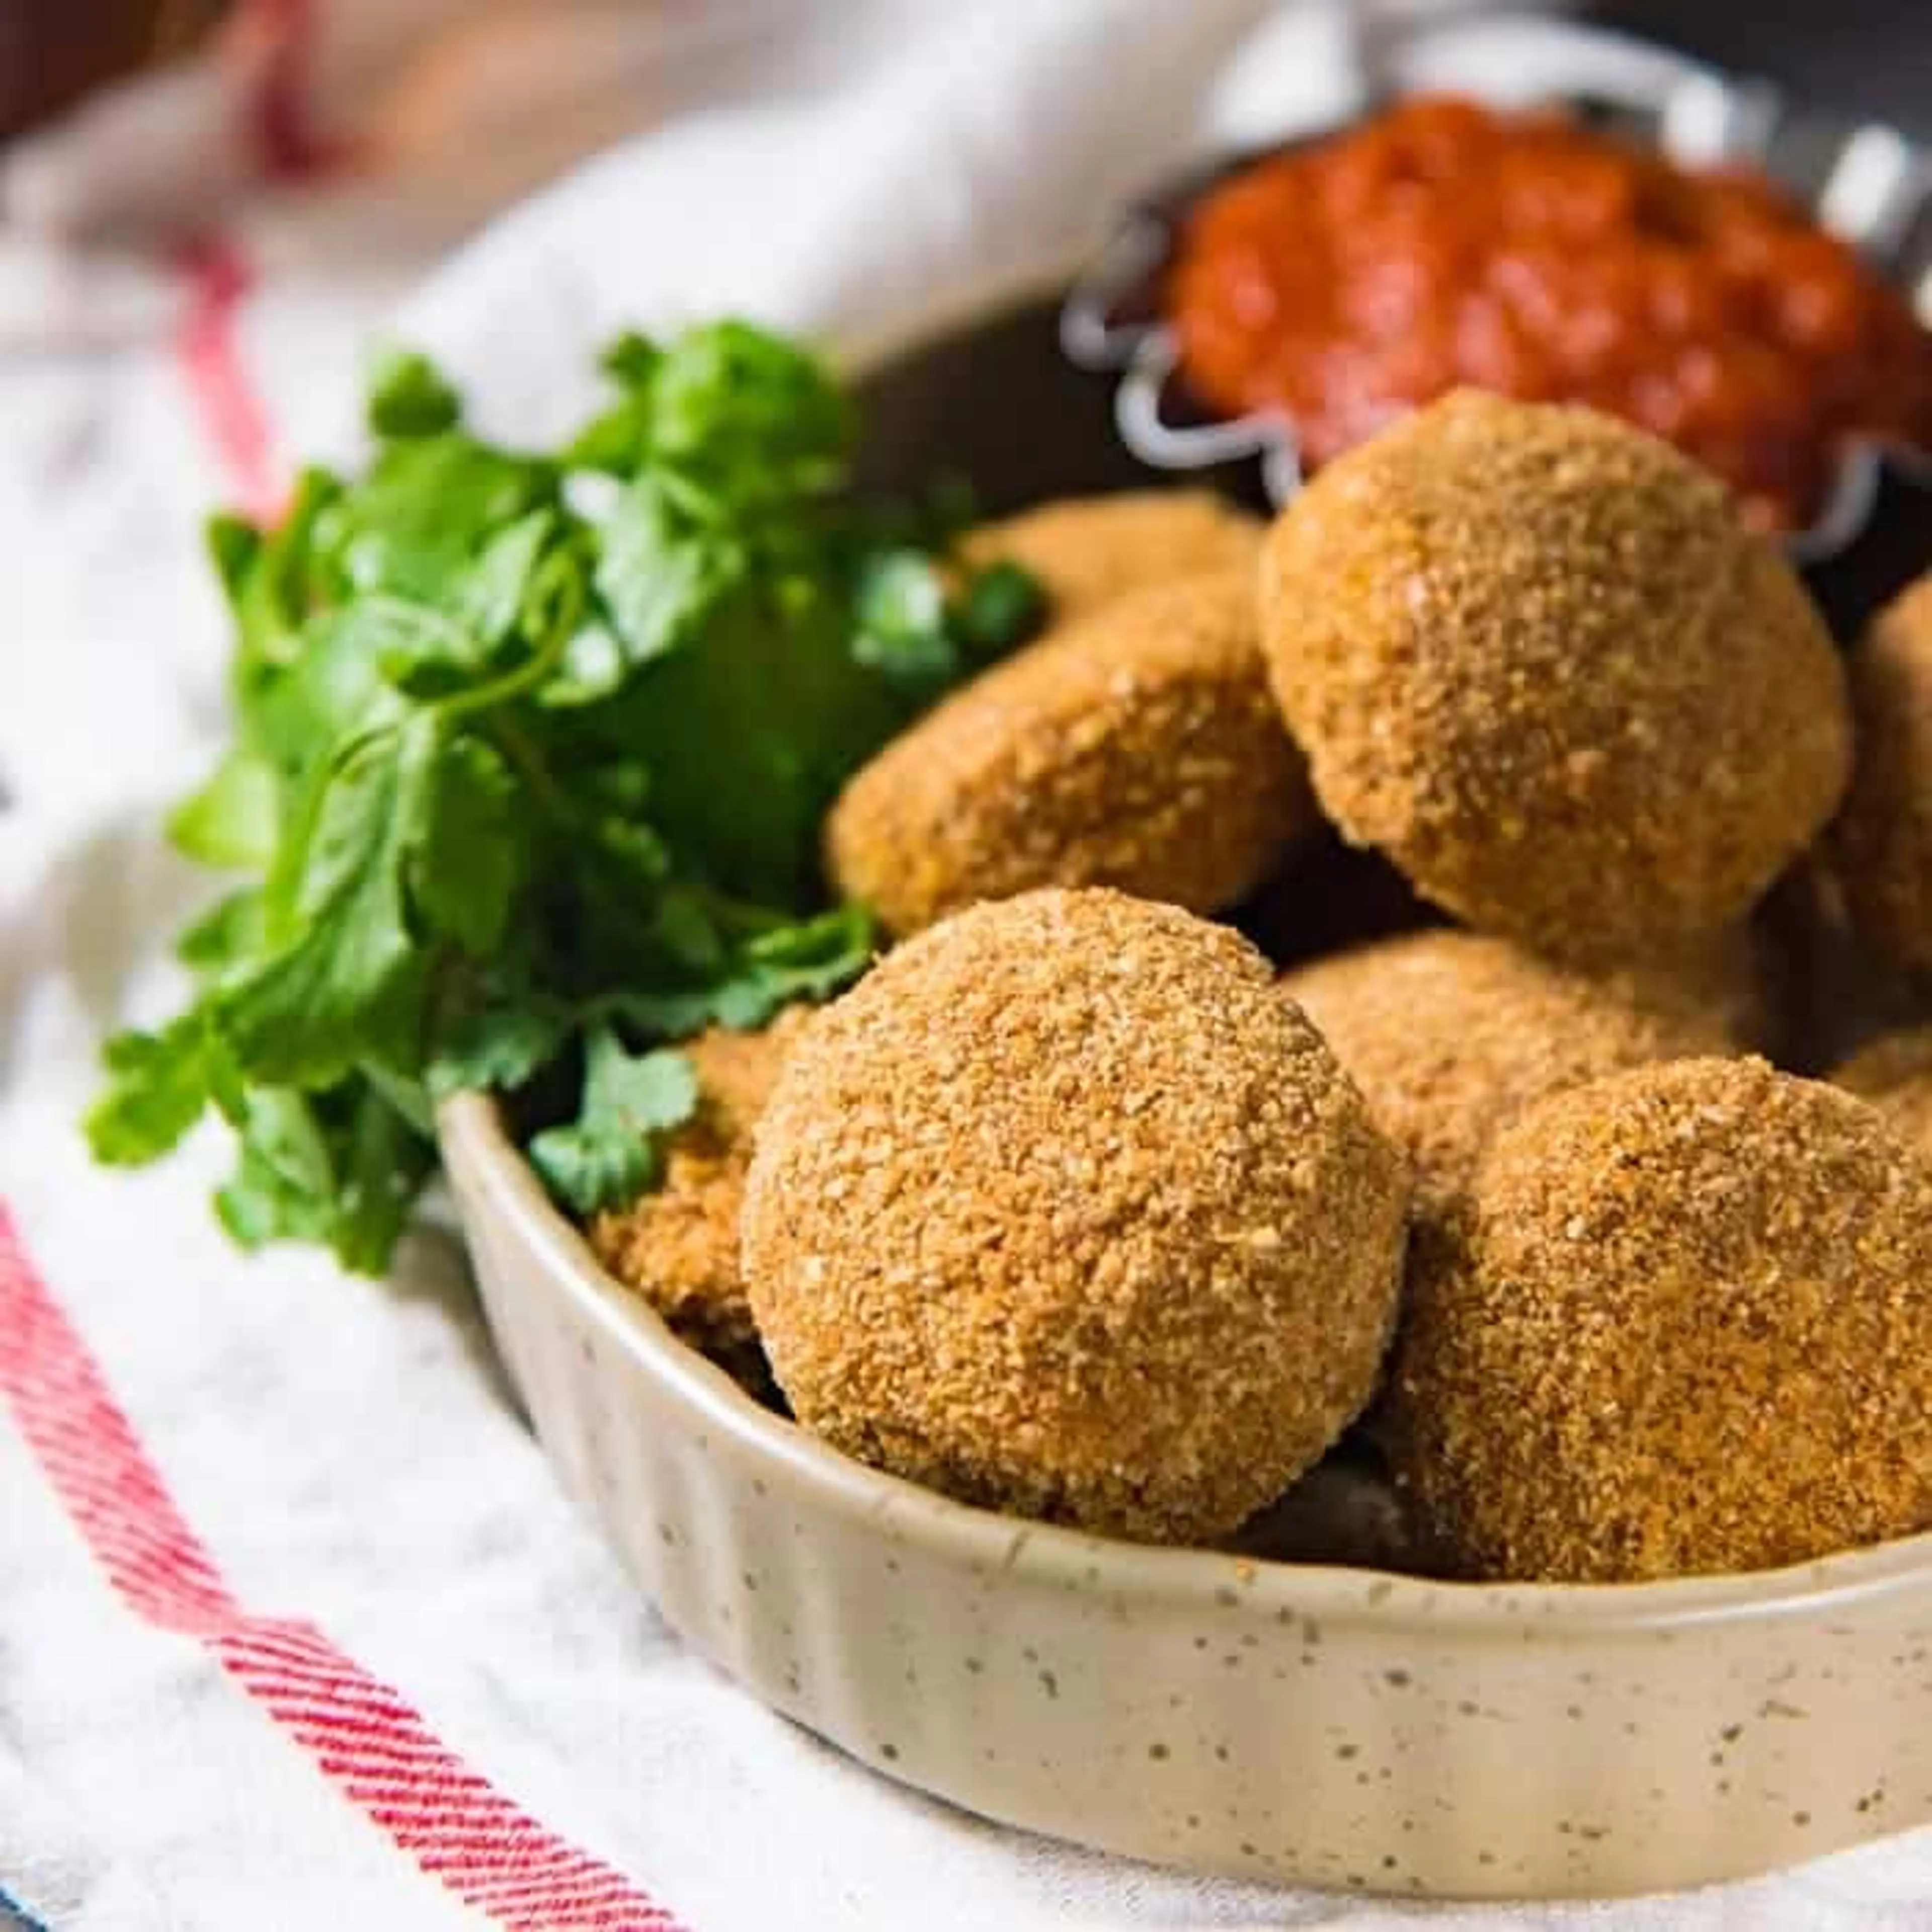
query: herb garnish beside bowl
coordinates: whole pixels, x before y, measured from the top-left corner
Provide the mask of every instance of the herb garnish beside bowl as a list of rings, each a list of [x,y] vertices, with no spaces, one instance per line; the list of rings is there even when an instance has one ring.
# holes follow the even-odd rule
[[[105,1049],[110,1081],[86,1123],[97,1158],[135,1165],[163,1155],[214,1105],[238,1133],[238,1165],[215,1203],[229,1232],[249,1248],[281,1238],[322,1242],[349,1268],[380,1271],[435,1164],[434,1103],[458,1089],[560,1087],[578,1096],[527,1150],[554,1195],[584,1214],[650,1185],[662,1136],[691,1116],[696,1086],[674,1042],[711,1023],[756,1026],[790,999],[824,997],[864,969],[874,939],[863,908],[827,902],[817,863],[819,820],[845,777],[934,697],[1028,634],[1042,612],[1037,585],[1010,566],[969,574],[946,555],[965,507],[943,491],[922,505],[862,505],[848,489],[854,412],[831,375],[807,350],[743,322],[698,326],[663,344],[627,334],[602,358],[615,398],[559,450],[538,454],[493,446],[465,428],[459,397],[422,356],[397,354],[378,371],[368,404],[374,458],[359,479],[310,470],[275,529],[218,516],[209,541],[236,618],[233,745],[211,779],[172,815],[170,836],[188,856],[246,878],[179,939],[198,988],[189,1006],[156,1032],[122,1032]]]

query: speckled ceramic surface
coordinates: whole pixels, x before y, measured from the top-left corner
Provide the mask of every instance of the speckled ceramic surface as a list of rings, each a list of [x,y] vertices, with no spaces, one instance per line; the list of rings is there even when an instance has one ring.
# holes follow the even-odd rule
[[[484,1100],[463,1097],[442,1114],[444,1151],[495,1334],[548,1454],[638,1582],[692,1642],[758,1696],[880,1770],[986,1816],[1112,1851],[1189,1867],[1340,1888],[1465,1897],[1628,1894],[1752,1874],[1932,1820],[1932,1536],[1774,1574],[1619,1588],[1454,1586],[1365,1570],[1290,1566],[1209,1552],[1142,1550],[968,1509],[850,1462],[760,1408],[607,1278],[538,1187]]]
[[[444,1156],[496,1341],[550,1458],[639,1584],[689,1641],[762,1700],[884,1772],[988,1817],[1128,1856],[1198,1869],[1340,1888],[1472,1898],[1630,1894],[1751,1874],[1932,1820],[1932,1535],[1779,1574],[1619,1589],[1448,1586],[1381,1571],[1133,1547],[968,1508],[850,1462],[760,1407],[606,1276],[517,1154],[489,1102],[463,1096],[440,1118]],[[915,489],[942,466],[970,477],[987,512],[1150,480],[1113,433],[1110,397],[1062,355],[1058,323],[1071,265],[1060,261],[968,291],[940,291],[918,325],[850,352],[865,406],[861,482],[884,490]]]

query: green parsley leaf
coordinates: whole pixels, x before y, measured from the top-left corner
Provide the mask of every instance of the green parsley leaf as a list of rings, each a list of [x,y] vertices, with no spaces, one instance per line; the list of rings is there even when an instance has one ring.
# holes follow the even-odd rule
[[[125,1030],[107,1040],[102,1057],[110,1082],[88,1112],[85,1127],[94,1157],[106,1165],[142,1165],[172,1149],[196,1123],[211,1102],[230,1090],[234,1077],[223,1046],[203,1009],[193,1007],[157,1033]]]
[[[244,742],[280,775],[284,804],[277,860],[284,860],[302,836],[302,806],[312,782],[346,738],[398,721],[407,708],[382,670],[382,653],[400,648],[398,628],[386,614],[392,607],[379,600],[373,613],[362,603],[316,613],[304,627],[299,656],[291,663],[260,664],[239,695]]]
[[[229,512],[218,512],[208,519],[205,532],[208,551],[224,592],[232,605],[239,603],[265,546],[262,532],[246,518]]]
[[[556,512],[547,506],[534,511],[497,530],[486,542],[476,562],[454,590],[457,614],[464,628],[492,653],[516,634],[530,599],[542,596],[543,585],[536,581],[538,568],[559,526]],[[536,629],[546,632],[556,618],[539,613]]]
[[[318,520],[314,539],[351,592],[384,591],[415,601],[434,602],[447,596],[484,541],[505,526],[556,500],[558,480],[554,466],[542,460],[514,455],[454,430],[386,446],[366,480],[330,506]]]
[[[600,367],[621,390],[617,400],[582,428],[566,447],[562,458],[567,467],[627,478],[636,474],[646,462],[652,431],[653,379],[662,363],[664,352],[656,343],[634,332],[626,332],[610,344],[599,358]]]
[[[504,448],[464,428],[459,398],[434,365],[407,352],[384,362],[368,398],[376,454],[358,477],[308,471],[276,528],[215,518],[208,548],[234,614],[232,747],[171,825],[189,855],[243,876],[178,942],[202,989],[188,1011],[155,1033],[118,1036],[88,1130],[102,1159],[128,1162],[159,1155],[214,1103],[238,1130],[237,1162],[218,1209],[236,1239],[320,1240],[352,1268],[380,1268],[434,1164],[434,1101],[467,1086],[518,1090],[545,1120],[584,1070],[577,1113],[538,1137],[532,1156],[566,1203],[610,1200],[650,1184],[662,1139],[696,1103],[687,1064],[660,1047],[709,1024],[759,1025],[788,1000],[825,998],[866,968],[874,936],[857,908],[827,908],[818,854],[823,813],[854,770],[944,686],[1016,641],[1028,614],[1024,583],[962,577],[947,552],[958,506],[856,504],[847,494],[854,428],[850,403],[812,352],[742,322],[726,320],[660,341],[626,335],[606,353],[609,405],[557,452]]]
[[[609,1029],[599,1028],[586,1042],[584,1093],[578,1118],[570,1125],[547,1130],[532,1138],[529,1150],[532,1163],[551,1190],[584,1216],[634,1198],[649,1185],[658,1169],[661,1138],[692,1118],[699,1100],[696,1076],[686,1055],[664,1048],[633,1058]]]
[[[626,395],[579,430],[562,452],[562,460],[568,469],[626,479],[636,475],[646,462],[650,430],[650,408],[647,392]]]
[[[373,668],[382,680],[410,699],[434,699],[464,688],[487,667],[488,654],[484,642],[455,613],[430,603],[373,592],[332,619],[334,643],[344,662]]]
[[[432,808],[442,730],[431,715],[351,740],[328,772],[296,872],[297,891],[279,951],[222,991],[218,1006],[219,1024],[251,1076],[273,1084],[328,1085],[367,1057],[407,1064],[412,1057],[424,980],[423,964],[409,928],[404,867],[422,843]]]
[[[466,735],[449,742],[436,766],[410,858],[409,898],[427,926],[478,958],[489,956],[502,939],[526,859],[512,776],[500,754],[482,740]]]
[[[256,1087],[250,1091],[238,1127],[238,1159],[234,1174],[214,1198],[218,1214],[232,1238],[245,1250],[254,1251],[272,1240],[286,1239],[332,1242],[335,1226],[336,1168],[315,1104],[288,1089]]]
[[[1037,578],[1010,560],[995,562],[974,573],[948,612],[951,628],[966,655],[981,662],[1006,655],[1038,632],[1048,614],[1046,593]]]
[[[688,497],[682,500],[648,474],[633,484],[606,522],[596,583],[611,628],[632,668],[650,662],[690,643],[748,573],[751,558],[742,542],[729,531],[707,526],[692,515]]]
[[[218,1215],[237,1244],[252,1251],[277,1240],[308,1240],[328,1246],[346,1268],[372,1273],[382,1268],[434,1165],[434,1144],[374,1083],[356,1078],[310,1098],[287,1088],[258,1087],[250,1090],[238,1124],[238,1159],[233,1175],[215,1196]]]
[[[280,782],[275,768],[268,760],[246,747],[237,746],[230,752],[203,788],[176,808],[166,821],[169,838],[182,854],[211,867],[258,869],[272,862],[279,833]]]
[[[652,408],[651,452],[672,466],[706,477],[734,502],[749,502],[824,493],[839,481],[852,445],[854,424],[851,407],[822,361],[800,346],[742,321],[727,320],[690,329],[670,345],[649,378]]]
[[[465,1090],[514,1090],[524,1085],[560,1054],[575,1029],[572,1010],[566,1003],[526,991],[513,1001],[508,998],[479,1004],[449,1016],[443,1023],[436,1049],[427,1068],[427,1083],[431,1095],[439,1100]]]
[[[614,694],[623,682],[628,668],[626,651],[615,631],[600,618],[595,618],[570,634],[556,674],[548,681],[540,693],[540,701],[548,709],[577,708],[594,704]]]
[[[216,976],[262,954],[267,928],[266,897],[260,888],[243,888],[223,897],[184,928],[176,941],[176,956],[203,976]]]
[[[849,903],[811,920],[770,928],[737,944],[724,965],[700,987],[680,990],[628,990],[613,994],[597,1010],[642,1031],[680,1038],[713,1024],[741,1029],[762,1027],[784,1006],[797,1001],[825,1000],[856,978],[869,966],[879,944],[876,925],[864,908]]]
[[[340,1137],[330,1244],[342,1265],[353,1271],[376,1274],[383,1269],[436,1163],[435,1142],[426,1124],[411,1119],[416,1108],[398,1106],[393,1090],[373,1081],[358,1093]]]
[[[901,694],[853,656],[849,607],[823,599],[782,614],[748,597],[716,610],[705,628],[703,649],[677,651],[643,668],[604,709],[652,774],[651,817],[669,844],[705,878],[782,908],[806,904],[818,877],[819,823],[844,781],[908,713]]]
[[[933,694],[957,678],[961,668],[960,652],[948,628],[946,591],[940,572],[929,556],[916,551],[899,550],[886,553],[869,561],[860,582],[856,604],[860,628],[852,647],[856,661],[913,693]]]
[[[664,352],[658,344],[638,332],[626,330],[614,338],[598,356],[598,367],[623,388],[646,391],[663,363]]]
[[[462,419],[460,398],[430,360],[418,352],[400,350],[392,352],[379,363],[371,379],[366,405],[368,424],[374,436],[392,440],[433,436],[454,428]]]
[[[300,656],[305,622],[315,607],[316,560],[314,548],[315,528],[343,492],[340,481],[325,472],[309,468],[298,476],[288,509],[279,527],[268,536],[256,532],[251,543],[242,533],[251,527],[232,518],[217,517],[208,526],[208,543],[236,617],[237,638],[232,675],[238,704],[245,712],[249,689],[266,667],[286,666]]]

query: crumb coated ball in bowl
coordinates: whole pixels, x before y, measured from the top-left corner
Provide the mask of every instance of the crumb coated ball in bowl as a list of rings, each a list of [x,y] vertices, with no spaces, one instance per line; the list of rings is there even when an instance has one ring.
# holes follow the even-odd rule
[[[1932,1170],[1862,1100],[1750,1060],[1684,1060],[1617,1075],[1546,1101],[1504,1130],[1453,1216],[1420,1236],[1384,1405],[1384,1436],[1420,1535],[1454,1570],[1478,1577],[1604,1582],[1774,1568],[1917,1532],[1932,1522]]]
[[[1314,962],[1285,975],[1281,985],[1312,1019],[1362,1091],[1376,1123],[1411,1156],[1421,1205],[1436,1207],[1467,1185],[1489,1143],[1510,1120],[1539,1100],[1609,1073],[1664,1059],[1732,1051],[1726,1010],[1694,981],[1676,986],[1662,974],[1591,976],[1552,964],[1505,941],[1457,931],[1408,934]]]
[[[760,1031],[713,1028],[683,1046],[697,1078],[700,1101],[694,1118],[670,1138],[662,1175],[632,1204],[596,1215],[586,1232],[590,1244],[604,1267],[657,1311],[681,1339],[723,1363],[745,1380],[762,1384],[755,1327],[739,1266],[739,1221],[754,1130],[789,1052],[810,1018],[810,1007],[788,1008]]]
[[[976,528],[960,544],[963,561],[977,568],[1007,561],[1022,566],[1037,579],[1047,595],[1052,619],[1057,624],[1085,616],[1126,592],[1199,574],[1231,572],[1254,578],[1267,526],[1262,520],[1204,490],[1147,490],[1057,500]]]
[[[1737,525],[1723,488],[1660,442],[1587,410],[1527,404],[1463,391],[1399,423],[1326,468],[1286,507],[1270,533],[1262,569],[1263,636],[1275,688],[1327,813],[1352,838],[1385,850],[1427,896],[1471,923],[1552,955],[1599,961],[1633,957],[1738,920],[1832,815],[1850,769],[1850,726],[1843,673],[1822,622],[1782,556]]]
[[[870,905],[890,931],[903,936],[970,904],[1046,886],[1107,886],[1204,912],[1221,910],[1251,890],[1316,820],[1301,763],[1273,705],[1261,656],[1252,577],[1227,572],[1136,592],[1043,638],[958,690],[891,743],[853,778],[826,820],[828,868],[844,894]]]
[[[1910,587],[1877,618],[1852,655],[1850,674],[1857,728],[1857,752],[1851,787],[1830,840],[1833,867],[1858,937],[1885,961],[1909,972],[1932,976],[1932,574]]]
[[[1867,1044],[1831,1073],[1832,1082],[1868,1100],[1921,1151],[1932,1156],[1932,1025],[1922,1025],[1886,1034]]]
[[[788,1061],[758,1132],[742,1233],[746,1282],[776,1374],[800,1422],[854,1456],[964,1500],[1142,1540],[1208,1541],[1229,1532],[1312,1465],[1370,1395],[1396,1310],[1407,1202],[1400,1156],[1373,1126],[1354,1087],[1246,940],[1176,909],[1102,891],[1046,890],[973,908],[905,945],[821,1015]]]

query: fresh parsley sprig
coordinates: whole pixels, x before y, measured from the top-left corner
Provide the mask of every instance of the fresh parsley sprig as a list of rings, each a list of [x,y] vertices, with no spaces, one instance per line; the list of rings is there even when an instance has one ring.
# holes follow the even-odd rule
[[[580,1214],[633,1195],[654,1178],[662,1137],[689,1118],[698,1096],[676,1040],[712,1022],[755,1026],[789,1000],[827,995],[864,969],[874,937],[862,909],[825,905],[816,858],[820,818],[843,779],[922,705],[1037,623],[1038,588],[1008,568],[962,579],[929,516],[856,506],[848,494],[852,406],[815,358],[746,323],[723,322],[660,344],[628,334],[606,353],[611,404],[552,454],[500,448],[469,430],[457,392],[423,356],[396,356],[377,373],[368,404],[374,458],[360,478],[309,471],[274,530],[218,517],[209,547],[234,614],[233,745],[212,777],[169,820],[181,850],[242,880],[180,938],[196,996],[166,1026],[107,1042],[107,1083],[87,1122],[98,1158],[131,1165],[164,1154],[212,1106],[236,1130],[238,1157],[216,1208],[238,1241],[320,1240],[352,1268],[380,1270],[434,1166],[434,1105],[451,1090],[574,1079],[577,1111],[536,1136],[530,1155],[554,1193]]]

